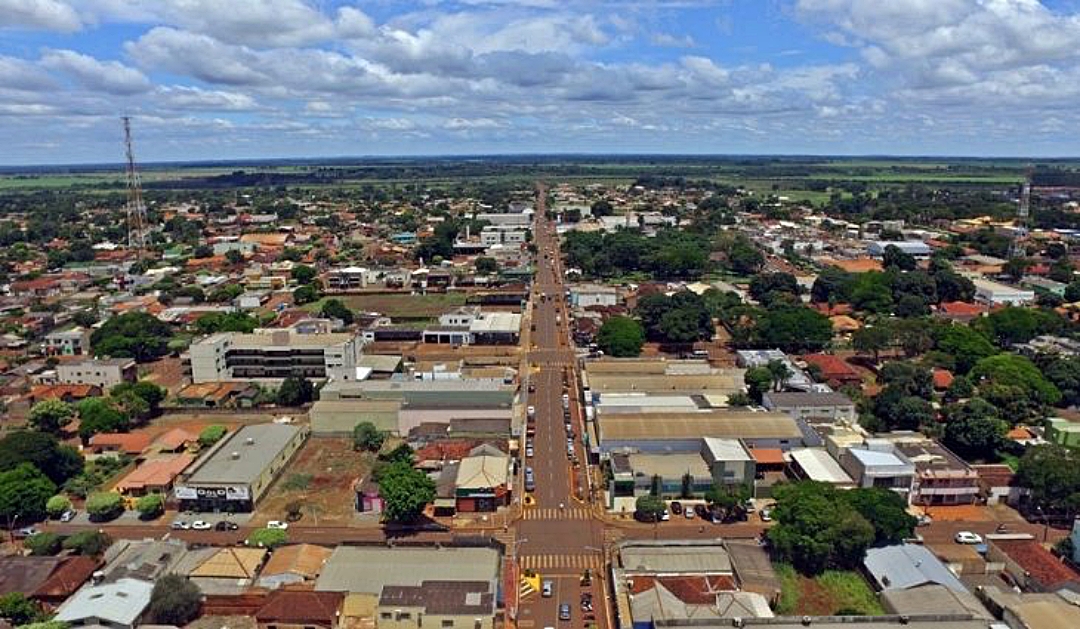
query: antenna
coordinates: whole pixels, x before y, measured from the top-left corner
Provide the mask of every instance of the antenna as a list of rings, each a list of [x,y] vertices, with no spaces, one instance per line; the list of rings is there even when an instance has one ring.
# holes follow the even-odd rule
[[[1014,223],[1013,236],[1010,246],[1008,256],[1010,259],[1023,257],[1024,251],[1022,245],[1022,241],[1026,239],[1028,233],[1027,224],[1030,211],[1030,204],[1032,173],[1032,169],[1028,168],[1021,190],[1016,217]]]
[[[145,236],[146,210],[142,197],[141,183],[135,162],[130,125],[130,116],[122,117],[124,132],[126,154],[127,192],[128,196],[126,210],[128,233],[128,247],[136,250],[137,259],[141,260],[145,252],[146,244]]]

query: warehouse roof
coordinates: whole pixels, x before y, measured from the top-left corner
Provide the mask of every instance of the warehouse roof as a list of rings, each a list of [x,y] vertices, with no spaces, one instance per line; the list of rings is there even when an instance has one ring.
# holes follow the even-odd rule
[[[852,400],[842,393],[836,392],[768,392],[764,393],[766,400],[766,406],[782,407],[797,406],[853,406]]]
[[[793,449],[790,453],[791,458],[805,474],[808,479],[823,482],[835,484],[850,484],[854,482],[835,460],[825,450],[816,448]]]
[[[621,565],[625,571],[655,574],[686,574],[703,575],[732,573],[732,564],[727,551],[722,544],[714,542],[696,543],[663,542],[654,544],[646,543],[634,543],[623,546],[619,551]]]
[[[419,585],[424,581],[492,581],[498,576],[499,552],[489,548],[387,548],[338,546],[324,566],[315,586],[315,590],[378,594],[385,585]]]
[[[899,544],[891,546],[867,549],[863,565],[881,590],[908,589],[930,584],[937,584],[958,592],[967,592],[966,588],[954,574],[924,546],[916,544]]]
[[[270,423],[247,425],[235,432],[196,463],[193,471],[184,481],[188,483],[231,484],[248,484],[254,482],[270,463],[296,436],[300,431],[300,427],[284,424]]]
[[[800,439],[802,434],[796,421],[785,413],[723,409],[699,412],[663,413],[631,413],[602,415],[600,419],[601,440],[691,439],[704,437],[758,439]]]
[[[738,370],[738,376],[732,370],[711,374],[679,374],[675,375],[622,373],[596,374],[590,373],[588,378],[591,390],[595,392],[636,392],[651,393],[674,392],[695,392],[702,393],[710,391],[741,391],[743,387],[742,371]]]

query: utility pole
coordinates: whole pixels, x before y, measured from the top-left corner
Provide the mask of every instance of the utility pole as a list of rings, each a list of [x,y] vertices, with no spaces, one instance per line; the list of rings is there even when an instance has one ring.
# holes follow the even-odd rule
[[[142,260],[146,247],[146,238],[145,229],[147,221],[145,204],[142,197],[141,182],[136,166],[133,148],[129,116],[122,117],[125,143],[127,184],[127,198],[126,211],[128,234],[128,247],[134,249],[138,260]]]

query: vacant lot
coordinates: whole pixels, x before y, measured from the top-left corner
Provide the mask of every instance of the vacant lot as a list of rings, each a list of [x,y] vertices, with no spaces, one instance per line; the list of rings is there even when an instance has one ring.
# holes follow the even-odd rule
[[[332,295],[326,299],[337,299],[353,310],[365,312],[377,312],[394,319],[431,319],[451,309],[464,304],[466,297],[464,293],[457,292],[422,295],[394,294],[351,295]],[[303,307],[312,311],[319,311],[322,306],[322,300]]]
[[[340,525],[351,524],[355,515],[353,485],[356,480],[370,471],[375,455],[353,451],[351,438],[311,437],[284,470],[258,506],[254,522],[261,523],[273,519],[285,519],[288,503],[297,502],[301,505],[302,518],[296,526]]]
[[[781,615],[831,615],[841,613],[845,615],[882,615],[884,611],[867,582],[857,572],[829,570],[813,578],[800,575],[790,565],[782,564],[775,567],[782,584],[781,595],[776,612]]]

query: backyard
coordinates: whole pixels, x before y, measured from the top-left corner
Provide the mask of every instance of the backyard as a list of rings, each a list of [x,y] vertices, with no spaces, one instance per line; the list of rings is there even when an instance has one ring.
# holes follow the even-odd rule
[[[809,615],[882,615],[884,611],[868,583],[857,572],[849,571],[828,570],[815,577],[807,577],[796,572],[792,566],[785,564],[776,564],[775,569],[781,581],[781,595],[776,610],[777,614],[798,616]]]
[[[302,518],[296,525],[303,526],[326,525],[331,526],[353,524],[355,512],[353,486],[355,481],[370,471],[375,455],[353,451],[351,437],[311,437],[283,471],[258,506],[255,519],[258,523],[275,519],[285,519],[288,505],[294,502],[300,503]]]

